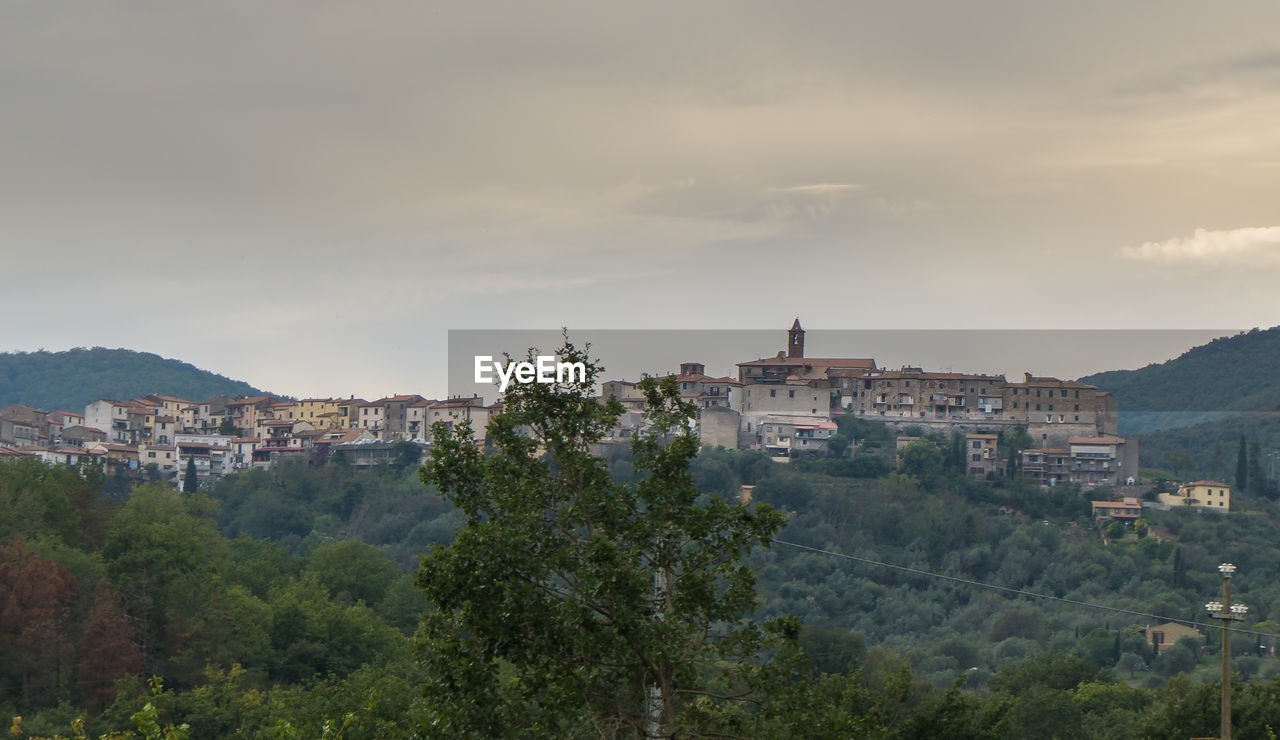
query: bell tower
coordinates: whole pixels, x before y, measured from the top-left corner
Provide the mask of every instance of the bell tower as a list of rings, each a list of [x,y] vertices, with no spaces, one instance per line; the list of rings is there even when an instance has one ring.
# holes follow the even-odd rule
[[[804,358],[804,331],[801,326],[797,317],[792,326],[788,331],[788,335],[787,358]]]

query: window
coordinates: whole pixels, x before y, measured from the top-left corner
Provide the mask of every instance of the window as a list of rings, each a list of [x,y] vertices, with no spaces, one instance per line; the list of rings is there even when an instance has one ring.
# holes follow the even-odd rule
[[[980,449],[981,447],[981,442],[976,440],[971,443],[973,444],[972,445],[973,449]]]
[[[1039,411],[1041,410],[1041,404],[1036,404],[1036,410]]]
[[[789,392],[789,396],[790,398],[794,398],[795,396],[795,392],[794,390],[790,390]]]
[[[776,389],[770,389],[770,397],[776,397]]]

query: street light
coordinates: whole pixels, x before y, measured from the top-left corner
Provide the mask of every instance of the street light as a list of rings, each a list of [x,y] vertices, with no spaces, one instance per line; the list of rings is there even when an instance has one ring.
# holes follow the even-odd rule
[[[1230,740],[1231,736],[1230,634],[1229,622],[1243,620],[1248,608],[1242,604],[1232,604],[1230,598],[1230,581],[1237,567],[1229,563],[1222,563],[1218,567],[1223,583],[1223,602],[1213,601],[1204,604],[1209,618],[1222,621],[1222,684],[1220,737],[1224,740]]]

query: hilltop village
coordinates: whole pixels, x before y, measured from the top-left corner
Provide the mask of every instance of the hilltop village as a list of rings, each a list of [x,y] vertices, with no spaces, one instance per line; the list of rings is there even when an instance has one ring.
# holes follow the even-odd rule
[[[1112,394],[1080,382],[1028,375],[1014,382],[1001,375],[926,371],[920,367],[880,368],[873,358],[819,358],[805,356],[805,332],[797,318],[786,334],[785,348],[772,356],[737,363],[737,377],[711,377],[701,362],[684,362],[675,378],[684,397],[698,407],[698,430],[705,445],[764,451],[781,463],[805,455],[827,455],[840,417],[850,415],[886,423],[899,434],[899,447],[919,436],[964,434],[970,475],[1006,474],[1009,460],[997,451],[1003,433],[1023,430],[1031,442],[1016,458],[1017,471],[1047,485],[1069,482],[1087,486],[1134,483],[1137,475],[1138,440],[1117,436],[1118,407]],[[339,453],[353,465],[377,464],[403,452],[405,442],[424,449],[431,444],[431,424],[470,422],[480,444],[490,415],[501,413],[501,402],[486,404],[482,396],[430,399],[418,394],[395,395],[370,401],[354,397],[283,400],[268,396],[218,397],[195,401],[159,393],[129,400],[98,399],[79,412],[41,410],[18,405],[0,409],[0,456],[34,455],[53,463],[74,465],[86,459],[105,461],[108,471],[148,472],[164,480],[178,477],[193,459],[200,480],[249,467],[269,467],[287,457],[322,459]],[[626,410],[604,443],[624,444],[644,429],[643,404],[635,382],[617,379],[601,382],[601,398],[616,398]]]

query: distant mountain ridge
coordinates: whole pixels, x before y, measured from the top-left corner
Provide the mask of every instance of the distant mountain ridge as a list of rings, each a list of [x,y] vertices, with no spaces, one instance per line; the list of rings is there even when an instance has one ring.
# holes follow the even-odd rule
[[[0,406],[19,403],[43,409],[82,412],[87,404],[102,398],[126,400],[152,393],[162,393],[197,401],[219,395],[259,395],[264,392],[246,383],[200,369],[188,363],[134,350],[95,347],[56,352],[40,351],[32,352],[0,353]]]
[[[1094,385],[1115,395],[1121,412],[1207,412],[1272,411],[1280,408],[1280,326],[1263,330],[1257,329],[1218,339],[1191,349],[1174,359],[1135,370],[1118,370],[1098,373],[1079,378],[1080,382]]]

